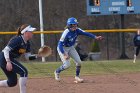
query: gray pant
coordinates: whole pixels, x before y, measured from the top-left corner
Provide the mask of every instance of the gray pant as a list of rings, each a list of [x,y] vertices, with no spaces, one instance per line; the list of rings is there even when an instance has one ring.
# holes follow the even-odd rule
[[[76,65],[77,66],[81,66],[82,61],[81,60],[79,56],[79,55],[74,47],[75,46],[70,46],[72,47],[62,47],[64,48],[64,52],[68,54],[70,58],[71,57],[73,59]],[[65,64],[65,66],[67,69],[70,65],[70,59],[66,59],[68,60],[64,59],[64,56],[60,51],[58,47],[57,50],[61,59],[62,63],[63,61],[63,64]]]

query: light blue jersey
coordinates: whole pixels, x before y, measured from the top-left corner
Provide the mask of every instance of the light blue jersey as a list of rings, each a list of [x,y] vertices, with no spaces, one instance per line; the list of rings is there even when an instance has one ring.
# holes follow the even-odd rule
[[[63,32],[58,44],[58,47],[61,53],[64,53],[64,51],[63,47],[70,47],[74,45],[76,40],[78,36],[79,35],[83,35],[93,38],[94,40],[96,36],[93,34],[86,32],[83,30],[79,28],[77,29],[75,30],[77,31],[72,31],[69,29],[64,30],[64,32]]]

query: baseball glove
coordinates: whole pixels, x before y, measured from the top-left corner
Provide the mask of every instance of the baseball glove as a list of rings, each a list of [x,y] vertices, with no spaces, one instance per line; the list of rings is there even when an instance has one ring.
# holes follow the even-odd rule
[[[45,45],[41,47],[38,51],[38,55],[42,57],[47,57],[51,55],[52,53],[52,49],[48,46]]]

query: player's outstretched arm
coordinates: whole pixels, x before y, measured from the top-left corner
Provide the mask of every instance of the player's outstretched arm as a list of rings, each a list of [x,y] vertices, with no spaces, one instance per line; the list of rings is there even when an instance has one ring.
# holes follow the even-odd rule
[[[103,40],[105,38],[101,36],[96,36],[95,39],[98,40]]]

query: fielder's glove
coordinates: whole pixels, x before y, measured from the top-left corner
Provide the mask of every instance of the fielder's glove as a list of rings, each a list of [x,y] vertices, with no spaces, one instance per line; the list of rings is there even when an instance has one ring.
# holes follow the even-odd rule
[[[52,49],[48,46],[45,45],[41,47],[38,51],[38,56],[43,57],[47,57],[51,55],[52,53]]]

